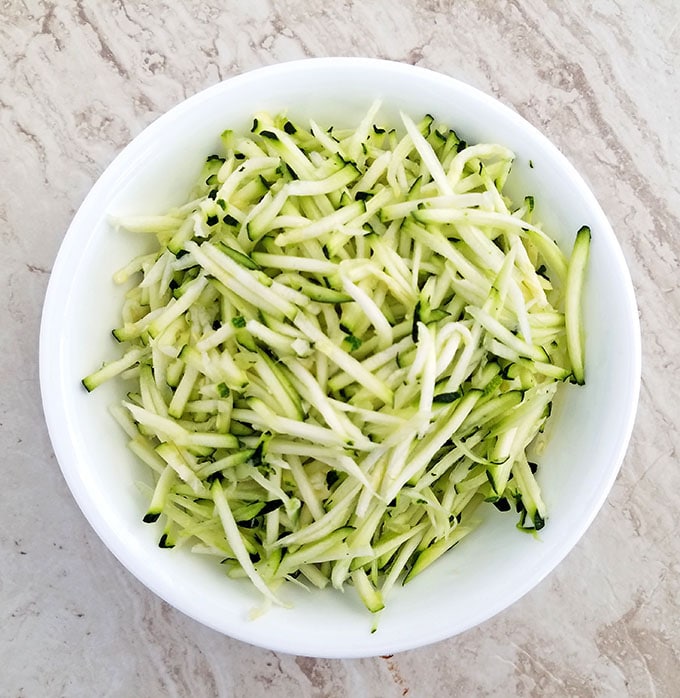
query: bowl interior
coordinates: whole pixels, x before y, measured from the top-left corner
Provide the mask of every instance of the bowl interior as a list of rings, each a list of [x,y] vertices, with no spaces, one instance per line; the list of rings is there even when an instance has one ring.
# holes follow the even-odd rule
[[[617,240],[595,199],[569,163],[544,137],[511,110],[470,87],[445,76],[401,64],[361,59],[318,59],[279,65],[239,76],[188,99],[150,126],[121,153],[92,189],[70,227],[54,267],[45,304],[41,337],[41,381],[46,418],[58,460],[77,502],[100,537],[125,566],[153,591],[188,615],[231,636],[275,650],[315,656],[346,657],[385,654],[430,643],[470,628],[514,602],[549,573],[576,543],[604,501],[619,468],[630,434],[637,401],[639,377],[639,330],[631,282]],[[134,483],[149,476],[126,449],[126,440],[106,409],[120,396],[118,386],[108,384],[89,395],[80,387],[80,379],[119,350],[109,331],[117,325],[123,289],[112,284],[111,274],[150,244],[143,236],[113,232],[106,219],[110,214],[155,213],[183,201],[206,156],[217,149],[222,129],[248,130],[254,112],[287,110],[293,118],[339,126],[355,125],[376,97],[384,100],[379,118],[396,125],[400,109],[416,118],[429,111],[469,142],[494,141],[512,148],[517,156],[508,190],[518,201],[525,194],[535,195],[538,218],[563,249],[570,250],[576,230],[585,223],[592,228],[591,259],[585,295],[587,386],[563,386],[548,425],[549,441],[541,460],[539,479],[550,515],[539,542],[515,529],[515,514],[500,514],[489,506],[484,525],[443,559],[390,598],[375,633],[370,633],[372,620],[353,594],[289,589],[285,594],[295,608],[273,610],[253,621],[248,612],[260,602],[248,583],[226,579],[218,565],[182,550],[166,551],[157,548],[158,530],[140,522],[147,503]]]

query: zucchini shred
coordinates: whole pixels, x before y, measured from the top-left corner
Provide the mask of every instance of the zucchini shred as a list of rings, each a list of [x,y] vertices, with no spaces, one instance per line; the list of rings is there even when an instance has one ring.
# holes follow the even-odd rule
[[[223,132],[220,153],[209,156],[188,201],[164,214],[112,218],[115,227],[156,237],[158,250],[133,260],[113,278],[128,286],[120,324],[112,334],[126,349],[82,380],[88,392],[114,377],[123,381],[127,397],[111,411],[129,437],[129,448],[153,473],[155,485],[139,484],[150,502],[143,521],[158,527],[161,548],[184,547],[224,565],[229,576],[248,578],[264,599],[260,612],[273,604],[285,605],[284,582],[321,588],[353,586],[368,611],[379,612],[395,586],[411,580],[475,529],[480,505],[517,511],[517,527],[536,536],[548,516],[527,450],[538,442],[560,382],[584,383],[584,343],[581,307],[590,241],[589,228],[579,230],[570,260],[535,220],[532,196],[515,205],[502,193],[515,155],[500,144],[468,144],[428,114],[417,123],[402,112],[399,129],[377,125],[378,101],[353,130],[293,122],[284,114],[256,113],[250,133]]]

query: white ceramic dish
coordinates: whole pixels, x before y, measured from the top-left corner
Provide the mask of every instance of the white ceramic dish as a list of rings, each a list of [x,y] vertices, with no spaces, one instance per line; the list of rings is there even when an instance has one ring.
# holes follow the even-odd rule
[[[40,369],[44,411],[57,458],[78,505],[103,541],[129,571],[166,601],[197,620],[235,638],[278,651],[312,656],[353,657],[392,653],[438,641],[477,625],[513,603],[553,570],[578,541],[602,505],[619,470],[632,429],[639,390],[640,368],[639,324],[631,281],[619,245],[598,203],[576,171],[549,141],[513,111],[478,91],[449,77],[403,64],[365,59],[333,59],[292,62],[253,71],[221,83],[183,102],[155,122],[122,151],[91,190],[74,219],[55,262],[45,302],[41,332]],[[470,142],[489,141],[505,144],[517,154],[509,192],[536,196],[539,219],[564,248],[569,250],[576,230],[584,223],[592,228],[591,260],[585,296],[587,387],[565,386],[555,405],[539,479],[550,514],[540,542],[516,530],[511,514],[500,515],[491,506],[484,525],[443,559],[390,598],[376,633],[370,634],[371,619],[354,594],[290,590],[293,610],[277,609],[252,622],[247,613],[259,600],[247,582],[228,580],[213,562],[180,550],[168,551],[157,548],[157,530],[141,522],[146,503],[133,482],[147,476],[125,447],[125,439],[106,409],[117,396],[115,384],[106,385],[88,396],[79,380],[117,350],[109,332],[117,323],[122,291],[111,282],[111,274],[142,249],[144,238],[111,231],[107,214],[160,212],[183,199],[205,156],[214,151],[223,128],[248,129],[253,111],[288,109],[292,116],[345,126],[355,124],[376,96],[384,99],[383,116],[395,122],[399,108],[417,117],[429,111]]]

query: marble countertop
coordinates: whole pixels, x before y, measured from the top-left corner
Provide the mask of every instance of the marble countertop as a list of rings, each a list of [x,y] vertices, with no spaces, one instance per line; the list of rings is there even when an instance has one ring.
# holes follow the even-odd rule
[[[677,397],[680,393],[678,259],[680,252],[680,81],[680,14],[675,1],[598,0],[594,2],[534,0],[264,1],[244,3],[189,0],[171,3],[9,0],[0,4],[0,237],[2,245],[0,320],[0,444],[4,485],[0,495],[0,695],[10,698],[42,696],[297,696],[307,698],[325,696],[677,696],[680,684],[680,445]],[[644,353],[641,402],[631,446],[611,495],[582,541],[553,574],[517,604],[474,630],[432,646],[389,657],[341,661],[286,656],[248,646],[199,625],[159,600],[127,572],[102,545],[72,499],[52,452],[41,409],[37,362],[40,312],[50,270],[68,224],[92,184],[122,147],[156,117],[189,95],[239,72],[283,60],[322,55],[365,55],[414,63],[458,77],[509,104],[553,140],[587,179],[610,219],[630,266],[640,309]]]

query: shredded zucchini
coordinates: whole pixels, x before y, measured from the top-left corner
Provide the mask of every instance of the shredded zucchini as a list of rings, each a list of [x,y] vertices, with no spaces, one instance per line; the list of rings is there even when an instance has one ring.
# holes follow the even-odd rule
[[[216,557],[233,577],[248,577],[268,603],[284,603],[279,591],[284,580],[340,588],[350,583],[370,611],[379,612],[396,583],[409,581],[475,529],[477,508],[492,503],[503,512],[516,505],[520,528],[536,534],[548,517],[527,449],[542,429],[560,381],[585,382],[581,301],[591,234],[586,227],[579,231],[570,261],[535,221],[532,196],[516,207],[502,192],[514,155],[499,144],[468,145],[429,115],[417,123],[403,113],[399,130],[377,125],[377,102],[354,131],[291,122],[285,115],[256,114],[251,134],[222,133],[223,152],[207,158],[199,181],[185,203],[164,214],[115,219],[120,228],[157,236],[158,252],[135,259],[114,277],[120,284],[135,277],[113,335],[125,345],[122,355],[82,379],[88,391],[117,375],[126,381],[126,399],[113,412],[129,436],[130,447],[156,478],[144,520],[162,527],[161,547],[183,546]]]

